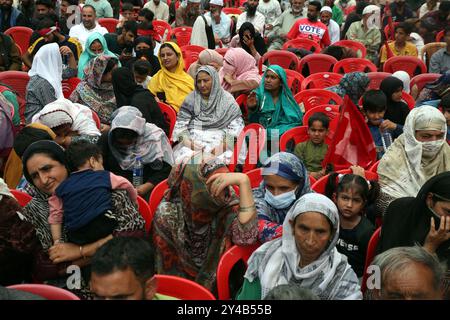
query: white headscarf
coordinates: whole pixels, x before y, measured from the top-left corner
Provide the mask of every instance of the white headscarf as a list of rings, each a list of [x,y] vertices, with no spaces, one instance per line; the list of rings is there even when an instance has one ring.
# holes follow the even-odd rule
[[[406,119],[402,135],[394,141],[382,158],[378,167],[378,171],[379,179],[383,192],[395,198],[406,197],[415,197],[424,183],[434,176],[445,171],[450,171],[450,148],[445,141],[445,134],[447,130],[446,120],[442,113],[435,107],[425,105],[411,110]],[[421,142],[415,139],[416,130],[435,130],[443,132],[444,136],[441,140],[433,142]]]
[[[279,285],[295,282],[301,286],[309,289],[323,300],[342,299],[362,299],[362,295],[356,274],[351,268],[345,256],[339,253],[335,247],[339,237],[339,218],[337,206],[324,195],[315,193],[307,193],[295,202],[287,214],[283,224],[283,233],[282,237],[264,244],[253,253],[249,260],[245,278],[251,281],[258,277],[261,284],[262,300],[271,289]],[[299,267],[301,257],[297,247],[290,221],[294,221],[296,217],[306,212],[317,212],[324,215],[332,224],[332,237],[328,245],[317,260],[303,268]]]
[[[31,77],[37,75],[46,80],[51,84],[55,91],[55,95],[57,99],[64,97],[63,96],[61,80],[62,82],[62,60],[58,44],[56,43],[50,43],[42,46],[36,54],[33,60],[32,67],[28,74]]]
[[[392,74],[392,76],[402,81],[403,83],[403,91],[404,91],[409,94],[410,92],[410,77],[408,73],[404,71],[396,71],[396,72]]]
[[[7,185],[1,177],[0,180],[0,200],[2,200],[3,196],[5,196],[9,197],[14,198],[14,197],[10,191]]]

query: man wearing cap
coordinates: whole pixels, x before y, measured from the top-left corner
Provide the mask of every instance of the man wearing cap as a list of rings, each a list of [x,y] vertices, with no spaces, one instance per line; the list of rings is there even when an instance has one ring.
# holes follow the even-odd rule
[[[78,39],[84,49],[85,42],[91,33],[98,32],[103,35],[109,32],[107,29],[99,25],[96,20],[97,19],[96,12],[95,8],[90,5],[84,5],[81,12],[82,18],[82,23],[78,25],[71,27],[69,34],[70,37],[73,37]]]
[[[340,29],[338,24],[333,20],[332,19],[332,9],[327,6],[322,7],[322,8],[320,12],[320,21],[325,24],[328,28],[328,29],[330,36],[330,40],[331,44],[332,44],[340,40]]]
[[[258,33],[259,32],[263,36],[265,24],[265,16],[256,10],[259,4],[259,0],[248,0],[247,3],[247,11],[239,15],[236,26],[236,32],[238,32],[243,23],[248,22],[252,23]]]
[[[381,34],[378,26],[374,24],[373,25],[368,23],[369,19],[372,15],[376,15],[380,13],[380,8],[374,5],[370,5],[365,7],[362,14],[362,21],[357,21],[351,24],[346,34],[347,39],[357,41],[362,43],[366,46],[367,52],[366,58],[373,62],[373,63],[378,64],[378,54],[381,42]]]
[[[180,6],[176,11],[176,16],[175,21],[172,25],[172,27],[193,27],[195,21],[200,14],[200,10],[201,0],[188,0],[187,3],[186,7]]]
[[[213,32],[216,39],[216,44],[220,40],[224,44],[228,44],[231,39],[231,18],[221,11],[224,5],[223,0],[210,0],[209,5],[210,11],[205,14],[205,16],[211,18]]]
[[[324,4],[332,9],[332,15],[331,19],[336,22],[339,26],[341,26],[344,20],[343,17],[343,13],[341,9],[336,5],[335,4],[334,0],[325,0]]]
[[[169,6],[164,2],[160,0],[150,0],[144,5],[144,7],[142,8],[151,10],[154,14],[154,18],[158,20],[162,20],[166,22],[170,21],[169,20]]]

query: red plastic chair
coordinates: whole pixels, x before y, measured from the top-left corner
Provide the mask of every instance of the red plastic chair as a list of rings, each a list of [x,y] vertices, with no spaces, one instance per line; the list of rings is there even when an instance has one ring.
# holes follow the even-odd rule
[[[368,90],[371,89],[379,90],[381,82],[387,77],[392,75],[391,73],[383,72],[371,72],[367,73],[367,77],[368,76],[370,81],[369,83]]]
[[[436,81],[442,75],[437,73],[427,73],[423,74],[420,74],[413,77],[410,82],[410,87],[411,89],[416,85],[419,91],[419,92],[423,89],[426,84]]]
[[[104,27],[111,33],[115,33],[117,24],[119,23],[119,20],[114,18],[99,18],[98,21],[99,24]]]
[[[246,172],[245,174],[249,177],[252,189],[259,187],[260,184],[263,179],[262,174],[262,168],[257,168]]]
[[[265,128],[261,125],[256,123],[252,123],[245,126],[238,138],[237,142],[234,147],[233,155],[231,163],[228,166],[230,172],[234,172],[238,163],[239,155],[241,151],[243,144],[246,143],[246,136],[249,136],[249,142],[247,145],[247,153],[243,167],[243,171],[244,173],[251,170],[256,168],[260,155],[264,148],[266,141],[266,132]]]
[[[95,122],[97,129],[101,130],[101,123],[100,119],[98,115],[95,111],[91,109],[92,117]]]
[[[335,64],[333,68],[333,72],[338,73],[342,73],[344,74],[352,72],[375,72],[377,71],[377,67],[370,61],[366,59],[360,58],[347,58],[339,61]]]
[[[76,77],[72,77],[72,78],[62,80],[62,86],[63,94],[66,99],[68,99],[72,93],[76,88],[81,81],[82,80]]]
[[[17,94],[22,98],[25,99],[26,93],[26,89],[28,82],[30,78],[27,72],[19,71],[2,71],[4,72],[0,72],[0,83],[6,84],[7,85],[14,89]]]
[[[281,50],[273,50],[265,53],[259,60],[258,65],[260,74],[262,74],[262,66],[265,61],[269,61],[269,65],[278,65],[284,69],[288,69],[297,70],[299,64],[299,60],[297,56],[293,53],[289,51]]]
[[[321,72],[331,72],[335,63],[337,63],[336,59],[330,55],[318,53],[316,54],[311,54],[304,57],[300,61],[299,72],[302,72],[305,65],[307,65],[309,70],[309,75]]]
[[[217,282],[218,296],[219,300],[230,300],[229,277],[231,271],[234,265],[241,259],[247,267],[247,262],[250,257],[255,250],[259,247],[259,243],[254,245],[246,246],[239,246],[235,245],[225,252],[222,256],[218,264],[216,276]]]
[[[183,300],[216,300],[213,294],[204,287],[197,283],[187,279],[175,276],[158,274],[154,276],[157,280],[157,293],[169,296]]]
[[[177,116],[177,114],[175,110],[171,106],[167,104],[162,102],[158,102],[159,107],[164,116],[164,117],[166,121],[169,125],[169,137],[168,135],[169,140],[171,140],[174,127],[176,122]]]
[[[153,220],[154,212],[152,212],[148,204],[145,199],[144,199],[140,196],[139,195],[137,199],[138,201],[138,208],[139,212],[145,221],[145,229],[147,233],[150,231],[152,220]]]
[[[294,95],[299,92],[301,91],[301,89],[303,82],[305,78],[299,73],[296,71],[288,69],[285,69],[285,73],[286,71],[288,85]]]
[[[247,95],[245,94],[240,94],[236,99],[236,101],[240,108],[243,116],[244,120],[247,120],[248,118],[247,98]]]
[[[172,36],[174,36],[179,47],[186,46],[184,45],[189,45],[192,32],[192,27],[177,27],[172,29]]]
[[[436,35],[435,40],[437,42],[442,42],[445,35],[445,30],[443,30],[439,31]]]
[[[224,57],[229,48],[216,48],[215,51],[222,55]]]
[[[303,117],[303,121],[302,121],[305,126],[307,125],[310,117],[314,114],[318,112],[321,112],[327,115],[330,120],[332,120],[339,117],[340,113],[339,106],[335,105],[331,105],[327,104],[328,105],[321,105],[313,108],[309,110],[305,113]]]
[[[150,212],[150,216],[153,218],[157,208],[161,201],[163,197],[165,192],[169,187],[167,183],[167,179],[165,179],[155,186],[151,192],[148,204],[149,206]]]
[[[356,10],[356,5],[354,6],[350,6],[344,9],[343,12],[345,16],[349,16],[348,15]]]
[[[243,13],[244,12],[240,9],[238,8],[228,7],[224,7],[226,8],[222,8],[222,12],[228,15],[229,14],[234,14],[239,15]]]
[[[332,102],[337,105],[343,105],[343,99],[337,94],[333,92],[322,89],[311,89],[302,91],[294,96],[294,98],[299,105],[303,102],[305,113],[314,107],[327,104],[333,104]]]
[[[369,171],[375,173],[377,173],[377,169],[380,161],[379,160],[371,166],[368,170]]]
[[[376,251],[378,243],[380,239],[381,231],[381,227],[378,227],[373,234],[370,239],[368,245],[365,262],[364,272],[361,285],[361,290],[364,294],[367,289],[367,281],[369,274],[368,276],[367,270],[370,265],[375,257],[376,255]]]
[[[198,60],[199,55],[203,50],[204,52],[205,48],[201,46],[195,45],[186,45],[182,47],[181,48],[183,57],[185,65],[185,69],[188,70],[190,65]]]
[[[424,62],[418,58],[410,56],[396,56],[390,58],[384,63],[383,67],[383,71],[393,73],[397,71],[403,70],[409,74],[412,79],[416,74],[420,74],[427,73],[427,68]],[[417,73],[416,69],[420,67],[420,71]]]
[[[317,181],[313,186],[312,184],[312,188],[315,192],[323,194],[325,193],[325,187],[328,181],[329,175],[327,175],[317,180]],[[371,180],[378,180],[378,174],[367,170],[365,172],[366,179]],[[343,169],[345,170],[341,170],[337,171],[337,173],[342,174],[348,174],[352,173],[351,169]]]
[[[32,199],[32,197],[28,194],[19,190],[14,189],[10,189],[10,191],[16,199],[18,202],[20,206],[25,207]]]
[[[338,85],[343,76],[343,75],[337,73],[329,72],[318,72],[320,73],[316,73],[312,74],[306,78],[305,79],[302,83],[302,90],[313,89],[324,89],[331,86]]]
[[[341,40],[334,43],[333,42],[333,46],[339,46],[346,47],[352,49],[357,53],[359,58],[365,58],[366,56],[367,51],[365,46],[361,43],[357,41],[349,40]],[[359,55],[358,53],[359,51]]]
[[[287,146],[289,142],[289,141],[294,140],[294,146],[309,139],[308,131],[308,127],[306,126],[298,126],[300,127],[295,127],[290,129],[283,133],[281,137],[280,138],[280,151],[284,152],[287,150]]]
[[[320,44],[312,40],[307,39],[303,38],[299,38],[291,40],[290,40],[284,43],[284,44],[282,48],[283,50],[287,50],[289,48],[302,48],[312,52],[319,53],[321,50]]]
[[[16,285],[8,286],[9,289],[13,289],[22,291],[34,294],[42,297],[48,300],[80,300],[80,298],[71,292],[67,290],[57,287],[49,285],[43,284],[18,284]]]
[[[402,99],[408,106],[411,111],[415,106],[415,101],[413,97],[409,94],[404,91],[402,91]]]
[[[10,36],[18,46],[21,49],[22,53],[26,52],[29,47],[30,44],[29,44],[31,36],[33,32],[31,28],[20,26],[9,27],[4,33]]]
[[[169,39],[170,39],[172,31],[170,24],[163,20],[153,20],[152,22],[153,28],[158,34],[161,38],[162,39],[167,29],[168,31],[166,35],[166,40]]]

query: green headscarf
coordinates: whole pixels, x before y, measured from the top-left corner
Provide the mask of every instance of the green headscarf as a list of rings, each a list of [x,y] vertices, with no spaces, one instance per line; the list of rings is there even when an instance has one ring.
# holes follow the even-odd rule
[[[250,115],[250,122],[254,122],[259,123],[267,129],[269,140],[270,138],[270,131],[274,129],[279,130],[279,137],[286,131],[294,127],[302,125],[303,114],[300,108],[296,102],[288,85],[286,73],[283,68],[277,65],[270,65],[267,69],[259,86],[255,91],[257,96],[258,106],[260,108]],[[266,74],[269,70],[277,74],[281,81],[281,88],[278,101],[274,104],[271,93],[264,89],[265,79]]]
[[[109,51],[106,41],[103,35],[98,32],[94,32],[87,38],[84,50],[80,56],[78,64],[78,79],[84,79],[84,69],[88,62],[99,55],[91,51],[90,47],[92,43],[96,40],[100,42],[103,48],[103,55],[110,56],[115,58],[119,58],[113,52]]]

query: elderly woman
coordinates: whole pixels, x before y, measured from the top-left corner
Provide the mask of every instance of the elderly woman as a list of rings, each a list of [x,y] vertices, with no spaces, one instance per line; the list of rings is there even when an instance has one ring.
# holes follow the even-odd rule
[[[188,74],[194,79],[195,79],[198,69],[202,66],[204,66],[208,65],[219,71],[223,65],[223,56],[218,53],[217,51],[209,49],[205,49],[200,53],[197,61],[191,64],[191,65],[188,70]]]
[[[68,147],[71,142],[82,139],[95,143],[100,136],[100,132],[96,126],[95,122],[92,117],[92,111],[88,108],[79,104],[73,103],[69,100],[63,98],[55,101],[47,105],[37,114],[33,118],[33,123],[37,122],[46,126],[52,130],[56,135],[54,141],[64,147]]]
[[[277,141],[281,135],[288,130],[294,127],[302,125],[302,121],[303,115],[300,108],[296,102],[288,85],[286,73],[283,68],[277,65],[270,65],[266,71],[262,81],[258,88],[249,95],[247,101],[247,106],[250,113],[249,118],[249,122],[259,123],[267,129],[269,139],[272,140],[271,130],[277,131],[275,138]]]
[[[161,274],[169,274],[184,277],[195,281],[212,291],[216,289],[216,271],[220,257],[232,244],[243,245],[249,245],[255,243],[257,239],[257,233],[256,212],[251,191],[249,178],[245,174],[239,173],[229,173],[225,164],[216,158],[202,158],[202,154],[196,154],[194,157],[174,167],[168,179],[169,191],[159,205],[154,218],[152,226],[153,241],[155,245],[156,273]],[[235,195],[232,185],[239,187],[240,197]]]
[[[102,132],[107,131],[111,123],[111,115],[116,108],[116,101],[112,84],[112,72],[118,65],[118,60],[112,57],[103,55],[99,55],[99,56],[89,61],[89,62],[84,71],[85,71],[86,76],[78,85],[69,98],[73,102],[82,104],[87,106],[92,110],[97,113],[102,124]]]
[[[338,85],[326,88],[328,90],[336,93],[343,98],[346,95],[348,95],[352,102],[358,106],[359,100],[364,93],[366,91],[370,81],[366,73],[362,72],[353,72],[345,74]]]
[[[397,198],[410,197],[416,197],[418,192],[427,180],[436,175],[446,171],[450,171],[450,147],[445,141],[445,136],[447,131],[446,120],[442,113],[434,107],[428,106],[423,106],[412,110],[406,120],[403,134],[395,140],[381,159],[377,170],[381,187],[382,195],[378,204],[383,213],[390,202]]]
[[[231,161],[235,141],[245,126],[240,109],[232,95],[224,90],[220,85],[220,81],[217,71],[213,68],[209,66],[203,66],[198,69],[195,82],[196,90],[188,95],[182,105],[177,117],[172,140],[180,142],[174,150],[175,163],[178,163],[186,157],[190,158],[196,150],[203,150],[208,153],[214,153],[227,163]]]
[[[225,55],[223,66],[219,74],[223,88],[237,97],[241,93],[246,93],[258,87],[261,80],[258,69],[255,65],[253,57],[241,48],[230,48]]]
[[[338,211],[334,203],[324,195],[311,193],[303,196],[293,205],[283,223],[283,233],[282,237],[264,244],[253,253],[248,262],[248,268],[245,275],[244,284],[237,300],[258,299],[264,299],[268,292],[276,286],[293,283],[310,290],[322,300],[362,299],[358,278],[347,261],[346,257],[337,251],[336,246],[339,236],[339,218]]]
[[[98,143],[102,148],[103,157],[105,170],[111,171],[113,173],[125,177],[131,182],[133,181],[133,170],[138,157],[143,167],[143,184],[136,187],[139,195],[147,198],[151,190],[160,182],[168,177],[173,163],[173,153],[168,139],[163,130],[152,124],[146,122],[141,113],[137,108],[129,106],[124,106],[117,110],[112,122],[110,131],[103,133]]]
[[[193,80],[184,70],[184,63],[181,50],[178,45],[172,42],[166,42],[160,47],[159,56],[158,56],[161,66],[161,70],[155,75],[152,78],[149,85],[149,90],[160,100],[172,106],[177,112],[187,95],[194,90],[194,85]]]
[[[259,223],[259,233],[258,238],[260,242],[266,242],[281,236],[282,232],[282,225],[287,213],[290,209],[295,201],[305,194],[312,192],[307,170],[301,160],[291,153],[281,152],[269,158],[263,167],[262,172],[263,180],[258,188],[253,190],[253,194],[257,210]]]

